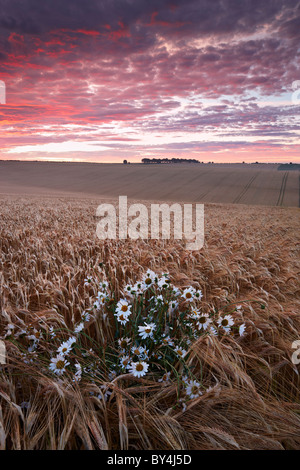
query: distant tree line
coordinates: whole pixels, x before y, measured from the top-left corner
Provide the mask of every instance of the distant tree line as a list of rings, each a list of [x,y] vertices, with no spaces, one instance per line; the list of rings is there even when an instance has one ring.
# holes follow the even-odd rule
[[[170,159],[166,158],[151,158],[153,159],[148,158],[144,158],[140,161],[145,164],[162,164],[181,163],[200,163],[199,161],[195,159],[175,158]]]

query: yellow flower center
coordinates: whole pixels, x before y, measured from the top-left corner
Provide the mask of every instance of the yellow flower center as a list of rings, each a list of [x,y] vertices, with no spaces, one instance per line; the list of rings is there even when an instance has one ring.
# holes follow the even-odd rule
[[[222,326],[227,326],[229,322],[228,321],[227,319],[223,319],[222,322]]]
[[[138,372],[142,371],[144,368],[142,364],[140,362],[138,365],[137,363],[136,369]]]
[[[206,317],[201,317],[199,320],[200,323],[203,324],[206,322]]]
[[[188,299],[192,297],[191,293],[189,292],[186,293],[186,298],[188,298]]]
[[[61,360],[59,360],[58,362],[57,360],[56,367],[58,369],[63,369],[65,365],[65,362]]]
[[[151,328],[147,328],[146,330],[145,328],[145,331],[147,334],[151,332]]]
[[[122,311],[125,312],[128,310],[128,306],[127,305],[123,305],[121,308]]]

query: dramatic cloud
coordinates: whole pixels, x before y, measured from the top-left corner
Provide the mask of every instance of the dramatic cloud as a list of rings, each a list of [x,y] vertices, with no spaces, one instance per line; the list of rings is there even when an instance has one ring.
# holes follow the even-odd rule
[[[42,0],[0,0],[0,78],[6,85],[6,104],[0,104],[1,136],[0,159],[56,158],[101,161],[120,161],[124,158],[138,161],[145,156],[169,155],[219,161],[298,161],[300,143],[299,126],[300,80],[299,68],[300,2],[293,0],[140,0]]]

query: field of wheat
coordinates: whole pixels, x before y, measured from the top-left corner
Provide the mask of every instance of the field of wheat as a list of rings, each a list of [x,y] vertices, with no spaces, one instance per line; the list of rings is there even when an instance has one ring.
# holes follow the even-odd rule
[[[299,212],[298,208],[258,207],[239,205],[209,204],[205,206],[205,247],[199,251],[186,251],[181,241],[133,240],[100,241],[96,236],[95,212],[100,200],[65,197],[24,197],[16,196],[1,196],[0,255],[0,280],[1,298],[0,338],[5,342],[7,357],[0,371],[0,449],[300,449],[300,395],[299,366],[292,362],[292,343],[300,338],[299,237]],[[186,363],[174,354],[165,364],[157,357],[145,375],[138,376],[137,370],[117,372],[112,365],[118,353],[114,346],[120,324],[114,321],[112,310],[124,295],[124,288],[142,279],[148,269],[161,276],[167,272],[173,286],[183,292],[203,292],[196,309],[209,323],[221,326],[219,319],[228,316],[234,325],[218,334],[208,334],[209,328],[186,343]],[[52,363],[57,337],[66,342],[70,332],[75,332],[76,348],[72,349],[61,373],[57,374],[58,363]],[[110,283],[109,293],[97,298],[105,301],[104,307],[94,314],[89,308],[98,291],[97,281]],[[183,316],[167,307],[163,293],[160,317],[163,321],[184,322]],[[182,312],[187,301],[180,293],[178,312]],[[144,304],[140,304],[139,315],[143,315]],[[175,340],[181,341],[177,330]],[[234,330],[235,324],[243,329]]]
[[[0,193],[13,194],[46,194],[68,193],[72,196],[76,195],[82,197],[89,193],[91,197],[114,197],[118,194],[133,199],[186,202],[226,203],[291,207],[299,207],[299,171],[278,171],[278,165],[274,164],[177,164],[163,165],[78,163],[34,162],[13,162],[0,161]]]

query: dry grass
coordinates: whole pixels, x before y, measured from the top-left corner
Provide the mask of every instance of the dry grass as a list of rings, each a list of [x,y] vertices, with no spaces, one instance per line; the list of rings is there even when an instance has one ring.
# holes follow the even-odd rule
[[[8,364],[2,368],[0,386],[0,449],[17,449],[300,449],[299,367],[291,363],[291,343],[299,338],[300,325],[299,252],[299,211],[295,209],[212,205],[206,206],[206,246],[199,252],[186,252],[180,242],[144,241],[130,241],[100,242],[95,235],[95,209],[100,202],[91,200],[2,197],[0,236],[1,336],[8,321],[46,328],[47,322],[69,325],[78,320],[89,299],[83,285],[84,279],[99,262],[104,263],[117,295],[124,282],[136,280],[147,267],[159,272],[169,271],[174,284],[180,286],[191,285],[202,289],[204,308],[220,307],[229,298],[231,302],[256,299],[258,303],[246,303],[243,314],[248,334],[240,339],[211,337],[199,340],[192,349],[191,358],[196,371],[200,371],[207,386],[217,384],[211,391],[190,402],[186,411],[176,405],[176,384],[164,386],[147,377],[138,380],[126,375],[113,380],[109,385],[112,394],[107,402],[90,394],[102,384],[89,382],[63,384],[20,360],[16,346],[7,339]],[[95,339],[102,333],[100,328],[94,330]],[[24,408],[24,402],[30,402],[30,408]],[[266,304],[267,308],[262,310],[259,303]]]

